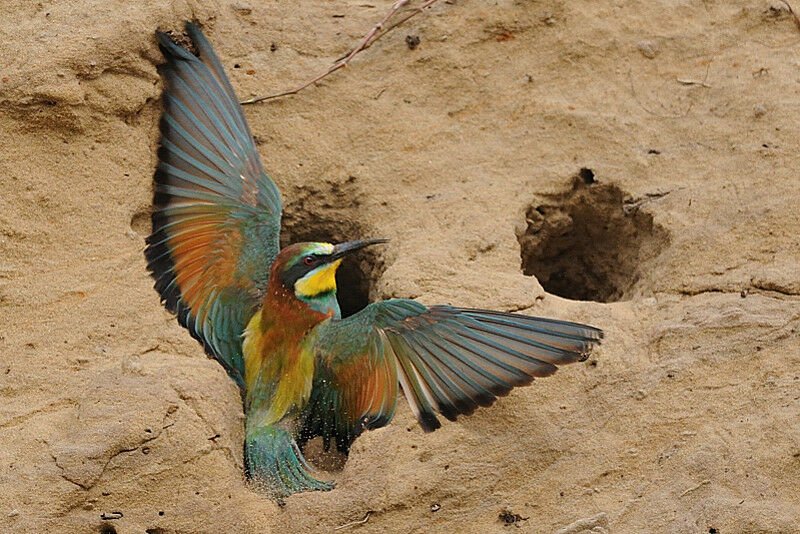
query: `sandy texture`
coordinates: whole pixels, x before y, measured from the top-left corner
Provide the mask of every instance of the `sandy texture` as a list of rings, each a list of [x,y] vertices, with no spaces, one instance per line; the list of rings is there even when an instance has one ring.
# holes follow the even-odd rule
[[[605,328],[607,340],[594,357],[500,400],[497,405],[424,436],[404,406],[390,426],[359,438],[331,493],[294,496],[282,510],[247,486],[241,475],[242,415],[237,391],[221,369],[160,306],[143,262],[160,107],[154,29],[174,29],[192,17],[204,27],[242,97],[298,84],[346,51],[389,6],[390,0],[302,1],[2,0],[0,15],[0,530],[11,532],[322,532],[369,515],[367,521],[335,532],[516,532],[499,515],[530,533],[739,533],[800,531],[800,185],[797,168],[800,133],[800,32],[780,2],[457,0],[437,3],[432,11],[354,60],[352,67],[299,96],[246,109],[266,167],[283,192],[289,237],[341,239],[379,235],[393,240],[367,263],[350,269],[375,299],[393,296],[570,318]],[[566,300],[547,292],[522,269],[537,273],[545,287],[585,301]],[[421,38],[415,51],[405,45],[406,34]]]

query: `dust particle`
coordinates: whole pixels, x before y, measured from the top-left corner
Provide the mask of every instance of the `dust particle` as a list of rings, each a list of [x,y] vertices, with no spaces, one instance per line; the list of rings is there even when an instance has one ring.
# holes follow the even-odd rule
[[[504,526],[510,526],[512,525],[520,529],[520,523],[529,519],[529,517],[523,517],[519,514],[514,513],[508,509],[503,509],[499,514],[499,520],[503,522]]]
[[[409,49],[412,50],[416,49],[417,47],[420,43],[420,38],[417,36],[407,35],[405,39],[405,41]]]

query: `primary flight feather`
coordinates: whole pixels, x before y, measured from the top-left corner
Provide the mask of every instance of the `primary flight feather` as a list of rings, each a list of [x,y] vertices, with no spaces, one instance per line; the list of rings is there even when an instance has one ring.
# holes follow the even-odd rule
[[[166,63],[159,68],[165,84],[154,198],[153,227],[145,252],[148,267],[163,302],[241,388],[246,416],[245,457],[247,474],[279,499],[296,492],[331,489],[333,484],[317,479],[302,455],[302,448],[311,437],[322,436],[326,449],[332,441],[345,454],[361,431],[385,426],[393,417],[401,391],[425,432],[440,427],[439,414],[450,420],[490,404],[513,388],[556,372],[556,366],[582,360],[603,335],[599,329],[586,325],[501,312],[444,306],[425,306],[412,300],[396,299],[375,303],[342,320],[336,297],[335,273],[344,256],[386,240],[360,240],[337,244],[300,242],[279,250],[281,199],[275,184],[265,174],[239,102],[209,42],[194,24],[185,24],[196,54],[173,42],[166,33],[156,32]]]

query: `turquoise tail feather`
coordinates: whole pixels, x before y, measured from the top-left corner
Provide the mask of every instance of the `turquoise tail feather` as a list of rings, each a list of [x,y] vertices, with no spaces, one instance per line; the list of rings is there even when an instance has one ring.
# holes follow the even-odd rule
[[[295,493],[307,491],[328,491],[334,488],[334,483],[320,480],[314,477],[315,471],[306,461],[294,439],[283,429],[271,425],[248,431],[245,443],[245,463],[247,475],[258,485],[270,492],[281,503],[283,498]]]

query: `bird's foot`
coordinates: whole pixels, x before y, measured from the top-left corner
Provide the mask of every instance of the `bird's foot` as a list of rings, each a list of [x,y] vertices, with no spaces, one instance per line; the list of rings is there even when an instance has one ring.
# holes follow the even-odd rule
[[[282,429],[272,426],[260,428],[253,432],[249,432],[245,444],[245,453],[248,475],[256,485],[274,496],[279,505],[284,505],[283,498],[295,493],[310,491],[331,491],[335,486],[334,482],[320,480],[315,477],[316,470],[307,463],[297,445],[290,435]]]

